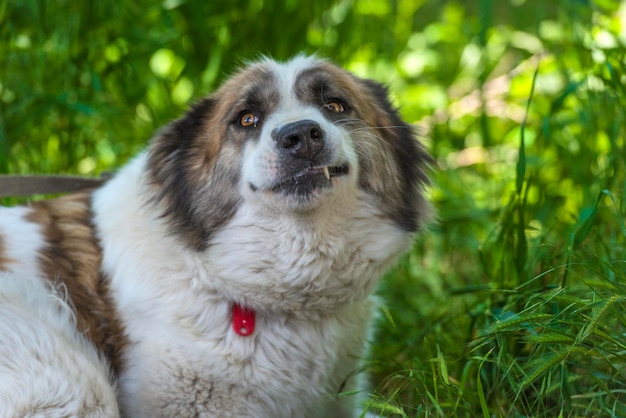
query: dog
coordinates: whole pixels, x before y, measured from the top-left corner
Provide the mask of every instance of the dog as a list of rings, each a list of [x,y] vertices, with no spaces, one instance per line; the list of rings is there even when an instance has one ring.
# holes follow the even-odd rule
[[[282,64],[267,57],[244,67],[213,93],[155,135],[146,149],[98,188],[0,210],[0,416],[7,417],[348,417],[358,415],[357,397],[345,395],[362,387],[358,373],[375,305],[371,295],[381,277],[411,246],[415,235],[429,219],[431,208],[424,194],[431,160],[412,127],[401,119],[382,84],[357,77],[327,61],[312,56],[298,56]]]

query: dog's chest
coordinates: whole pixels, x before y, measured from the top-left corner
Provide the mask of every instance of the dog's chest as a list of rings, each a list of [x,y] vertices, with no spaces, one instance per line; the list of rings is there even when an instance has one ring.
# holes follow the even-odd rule
[[[238,335],[232,330],[230,318],[226,318],[208,335],[179,334],[162,327],[160,333],[145,337],[131,346],[126,356],[127,364],[134,365],[123,373],[120,379],[121,392],[125,394],[122,402],[125,415],[134,417],[185,416],[255,417],[330,416],[335,394],[350,388],[349,378],[356,367],[356,361],[360,356],[369,318],[370,301],[352,305],[340,313],[312,319],[277,317],[258,314],[254,334],[246,337]]]

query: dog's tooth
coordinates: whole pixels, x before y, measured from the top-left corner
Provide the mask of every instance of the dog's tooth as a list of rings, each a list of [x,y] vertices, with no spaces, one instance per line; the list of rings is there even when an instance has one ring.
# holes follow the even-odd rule
[[[326,180],[330,180],[330,174],[328,166],[323,166],[325,167],[322,167],[323,172],[325,176],[328,179]]]

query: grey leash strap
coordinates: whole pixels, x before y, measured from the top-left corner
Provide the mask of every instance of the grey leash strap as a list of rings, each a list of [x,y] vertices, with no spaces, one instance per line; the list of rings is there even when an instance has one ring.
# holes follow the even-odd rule
[[[20,197],[29,196],[37,194],[46,194],[69,193],[91,188],[95,188],[103,184],[110,176],[106,174],[99,178],[91,178],[76,176],[52,175],[0,175],[0,198],[7,197]]]

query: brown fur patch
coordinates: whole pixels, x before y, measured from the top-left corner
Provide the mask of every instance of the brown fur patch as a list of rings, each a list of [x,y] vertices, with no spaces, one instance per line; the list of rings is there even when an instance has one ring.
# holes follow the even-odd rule
[[[6,258],[6,253],[4,241],[4,237],[0,235],[0,272],[3,271],[8,271],[7,265],[8,265],[12,260],[7,257]]]
[[[33,212],[27,219],[41,226],[46,245],[39,256],[42,271],[51,282],[63,285],[67,290],[69,301],[75,313],[78,328],[110,362],[114,373],[118,374],[122,366],[120,354],[127,342],[115,307],[109,295],[109,283],[101,272],[102,253],[91,221],[90,194],[82,193],[51,200],[41,201],[32,204]]]

